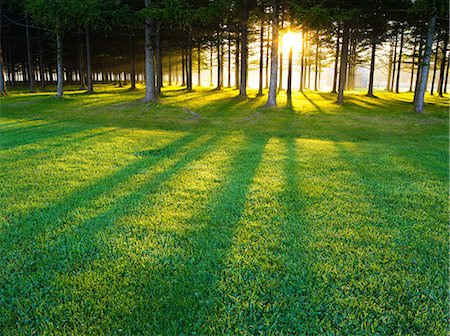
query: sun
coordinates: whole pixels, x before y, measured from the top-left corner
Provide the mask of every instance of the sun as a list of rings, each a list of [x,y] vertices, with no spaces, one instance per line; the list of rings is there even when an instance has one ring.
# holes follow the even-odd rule
[[[295,53],[301,50],[302,42],[302,34],[298,32],[296,32],[288,31],[282,35],[282,50],[284,54],[288,53],[291,46],[292,46],[293,50],[294,54]]]

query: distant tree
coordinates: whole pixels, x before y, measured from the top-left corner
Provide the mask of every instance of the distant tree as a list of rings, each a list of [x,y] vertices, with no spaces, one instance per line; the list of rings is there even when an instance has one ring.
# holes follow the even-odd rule
[[[69,0],[26,0],[25,5],[26,13],[30,15],[36,22],[50,29],[53,33],[56,39],[56,50],[57,72],[57,96],[62,97],[64,92],[63,61],[63,35],[67,27],[71,24],[76,12],[76,2]]]

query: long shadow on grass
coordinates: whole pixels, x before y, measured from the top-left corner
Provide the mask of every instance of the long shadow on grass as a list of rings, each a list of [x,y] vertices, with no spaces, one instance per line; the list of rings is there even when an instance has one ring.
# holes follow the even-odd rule
[[[34,144],[46,139],[66,136],[92,128],[93,127],[67,125],[69,124],[62,122],[51,122],[49,123],[22,127],[19,129],[13,129],[6,131],[0,132],[0,136],[1,140],[0,145],[0,150],[7,150],[16,148],[20,146]]]
[[[301,95],[312,105],[316,108],[316,110],[322,114],[325,114],[325,112],[309,97],[308,96],[305,92],[301,92]]]
[[[211,313],[219,299],[217,284],[224,267],[225,258],[231,245],[234,233],[244,210],[246,197],[256,170],[260,163],[267,138],[252,138],[235,156],[227,165],[230,169],[224,182],[221,186],[214,190],[204,210],[187,221],[194,226],[175,237],[177,249],[176,255],[157,257],[157,265],[143,265],[136,287],[131,290],[137,298],[138,305],[133,307],[128,315],[114,317],[117,328],[136,333],[128,321],[138,325],[147,324],[149,333],[160,334],[190,334],[203,331],[207,322],[205,318]],[[201,225],[198,229],[195,225]]]
[[[39,148],[25,148],[15,149],[12,155],[4,159],[5,163],[9,161],[16,163],[21,160],[31,158],[40,160],[46,157],[52,156],[52,160],[58,157],[68,154],[64,151],[57,152],[63,147],[74,144],[77,145],[69,149],[73,151],[79,147],[83,147],[86,140],[90,140],[94,138],[100,137],[117,131],[117,129],[109,129],[102,131],[93,132],[93,130],[89,128],[80,130],[83,131],[87,130],[89,133],[85,135],[78,135],[81,133],[76,133],[75,136],[67,137],[65,134],[63,138],[58,138],[51,142],[43,141],[45,143],[40,143]],[[55,151],[59,155],[52,155]]]
[[[3,279],[0,289],[10,293],[14,293],[14,297],[5,297],[4,301],[9,308],[9,316],[3,321],[5,324],[17,320],[28,328],[38,329],[39,324],[38,320],[48,311],[49,307],[44,311],[34,312],[29,310],[42,300],[47,301],[57,293],[52,282],[58,272],[79,272],[89,266],[91,262],[99,258],[102,246],[98,246],[97,233],[137,206],[147,194],[153,191],[210,147],[217,141],[217,137],[212,138],[198,148],[192,150],[169,168],[158,174],[152,179],[139,188],[139,192],[128,194],[118,201],[106,212],[85,222],[80,227],[71,227],[71,221],[75,221],[76,211],[71,217],[71,212],[83,206],[88,206],[96,198],[112,189],[117,185],[129,179],[131,175],[146,171],[156,164],[160,159],[172,155],[181,148],[189,145],[196,137],[189,135],[173,142],[159,151],[156,159],[151,155],[144,159],[137,161],[115,173],[89,185],[60,202],[44,209],[39,209],[2,227],[0,238],[3,258],[6,274],[1,274]],[[53,230],[57,235],[41,247],[35,243],[37,237]],[[14,288],[17,283],[21,284],[20,288]],[[70,242],[71,237],[79,242]],[[40,292],[36,294],[36,288],[40,288]],[[59,293],[61,299],[64,293]]]
[[[118,184],[126,181],[132,176],[148,169],[165,158],[173,155],[182,148],[187,146],[197,138],[195,134],[190,134],[168,144],[168,145],[158,151],[156,155],[146,155],[142,158],[119,170],[77,190],[72,194],[58,202],[50,204],[48,207],[36,209],[23,216],[18,217],[13,214],[2,214],[9,218],[8,223],[0,227],[0,238],[5,244],[19,248],[26,245],[35,240],[36,236],[45,232],[49,232],[59,225],[62,218],[76,208],[88,204],[99,196],[108,192]],[[52,223],[48,222],[53,219]]]
[[[352,284],[352,300],[334,302],[334,308],[354,316],[352,320],[342,321],[339,327],[349,330],[359,331],[364,320],[371,316],[369,327],[375,332],[426,334],[445,333],[446,328],[447,314],[438,303],[446,301],[448,272],[444,255],[448,249],[446,216],[441,215],[445,210],[447,201],[443,198],[429,202],[426,188],[418,193],[414,189],[414,184],[421,181],[407,181],[404,176],[398,176],[384,156],[377,155],[373,152],[366,153],[357,147],[350,149],[338,144],[339,155],[350,171],[351,185],[361,193],[361,209],[356,212],[355,216],[363,216],[359,227],[352,225],[347,228],[355,232],[354,237],[345,239],[346,249],[349,256],[345,262],[354,265]],[[433,300],[421,300],[422,292],[429,292]],[[377,159],[377,163],[372,163],[358,153]],[[388,311],[379,311],[377,307],[386,305],[392,308]],[[340,295],[339,291],[334,291],[334,295]],[[405,315],[405,311],[412,312]]]

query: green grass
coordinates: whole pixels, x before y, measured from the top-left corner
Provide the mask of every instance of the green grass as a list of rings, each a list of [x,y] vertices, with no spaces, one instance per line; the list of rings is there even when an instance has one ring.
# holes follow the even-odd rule
[[[378,93],[378,100],[353,91],[344,107],[334,104],[335,96],[324,93],[295,93],[292,108],[262,108],[266,97],[241,100],[233,90],[215,91],[200,89],[190,94],[175,88],[165,90],[159,104],[142,104],[143,90],[135,92],[101,85],[93,95],[69,90],[61,101],[48,92],[28,94],[19,90],[0,100],[0,335],[41,334],[139,335],[246,334],[274,335],[287,334],[321,334],[446,335],[448,316],[448,99],[428,97],[427,111],[421,116],[412,112],[412,94]],[[284,105],[284,93],[279,96],[280,105]]]

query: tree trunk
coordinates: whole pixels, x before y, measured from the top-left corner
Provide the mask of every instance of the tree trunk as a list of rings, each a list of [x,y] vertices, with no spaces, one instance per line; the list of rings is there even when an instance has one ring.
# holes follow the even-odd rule
[[[414,44],[414,47],[412,57],[411,72],[410,81],[410,85],[409,92],[413,92],[413,81],[414,77],[415,61],[415,56],[417,48],[417,37],[416,40]]]
[[[264,28],[263,21],[261,21],[260,30],[260,52],[259,71],[259,83],[258,94],[256,95],[260,96],[263,95],[263,80],[264,60]]]
[[[186,73],[185,64],[186,66],[185,59],[185,50],[183,47],[181,50],[181,54],[182,72],[182,82],[181,86],[185,86],[186,84]]]
[[[399,52],[397,69],[396,86],[395,92],[398,93],[399,93],[400,78],[401,68],[402,57],[404,41],[404,28],[403,25],[401,29],[400,40],[400,48]]]
[[[344,91],[346,82],[347,68],[348,57],[349,39],[350,32],[349,31],[349,24],[346,22],[344,22],[343,27],[343,37],[341,55],[340,59],[341,59],[340,63],[339,76],[338,97],[337,104],[343,104],[344,100]]]
[[[265,69],[265,88],[267,89],[269,85],[269,61],[270,55],[269,57],[270,47],[270,25],[268,25],[267,32],[266,54]]]
[[[395,78],[396,74],[397,55],[398,38],[398,34],[396,31],[395,40],[394,52],[393,65],[393,69],[391,82],[391,86],[389,87],[389,91],[393,91]]]
[[[192,92],[193,90],[193,78],[192,69],[193,71],[192,62],[192,33],[190,29],[188,31],[188,46],[186,58],[187,62],[186,71],[187,69],[187,88],[188,92]]]
[[[288,65],[287,84],[287,100],[288,106],[292,106],[292,65],[293,53],[293,49],[292,44],[289,49],[288,61]]]
[[[242,48],[241,53],[241,70],[240,87],[239,96],[243,97],[247,97],[247,77],[248,63],[247,65],[248,59],[248,26],[247,28],[248,22],[248,0],[243,0],[243,13],[241,25],[241,44]]]
[[[43,58],[42,39],[40,31],[39,32],[38,40],[39,54],[39,70],[40,84],[41,88],[45,88],[44,68]]]
[[[448,81],[449,73],[450,62],[447,62],[447,67],[445,77],[444,92],[445,93],[447,93],[447,85]]]
[[[423,44],[424,41],[423,40],[422,31],[420,37],[419,50],[418,61],[418,65],[416,73],[416,78],[414,90],[414,98],[413,102],[415,103],[416,99],[417,99],[418,91],[420,76],[422,68],[422,54],[424,45]]]
[[[57,31],[56,35],[57,49],[57,97],[62,98],[63,96],[63,83],[64,79],[63,70],[63,59],[62,54],[63,52],[61,31]]]
[[[279,43],[278,47],[279,51],[279,78],[278,85],[279,85],[278,89],[279,91],[283,90],[283,55],[282,40],[283,36],[284,20],[283,13],[281,13],[281,28],[279,32],[279,38],[278,36]]]
[[[4,68],[4,63],[1,45],[1,40],[0,42],[0,91],[3,93],[1,94],[5,96],[7,95],[6,88],[6,84]]]
[[[442,52],[442,57],[441,61],[439,78],[438,82],[438,86],[437,90],[438,90],[439,97],[443,97],[443,93],[445,70],[447,61],[447,57],[448,41],[449,37],[447,33],[446,33],[444,37],[444,40]],[[447,72],[448,70],[448,65],[447,67]]]
[[[331,93],[332,93],[336,94],[337,92],[338,71],[339,61],[340,41],[339,29],[338,31],[336,43],[335,62],[334,66],[333,85]]]
[[[228,51],[227,49],[228,55],[228,62],[227,67],[228,65],[227,78],[227,87],[230,88],[231,86],[231,33],[232,32],[228,31]]]
[[[423,112],[424,106],[424,99],[427,83],[432,44],[436,24],[437,12],[435,8],[430,16],[430,19],[428,28],[424,55],[423,60],[423,64],[420,76],[419,85],[416,89],[418,92],[414,108],[415,112],[419,113]]]
[[[236,37],[236,41],[235,60],[235,64],[236,62],[235,69],[235,83],[236,89],[239,89],[240,87],[240,59],[239,61],[240,55],[240,36],[239,32],[237,32]]]
[[[436,76],[438,59],[439,47],[440,39],[440,35],[439,33],[437,39],[436,43],[436,47],[434,55],[433,74],[432,78],[431,85],[430,95],[434,95],[434,88]]]
[[[157,71],[156,78],[157,85],[156,86],[156,90],[158,94],[161,93],[161,90],[163,86],[162,69],[162,62],[161,41],[161,33],[160,35],[161,24],[162,23],[158,22],[157,27],[156,38],[155,43],[156,41],[156,73]]]
[[[318,89],[318,72],[319,54],[319,34],[317,29],[316,34],[316,43],[315,62],[315,73],[314,90],[317,91]]]
[[[213,47],[211,44],[210,49],[210,70],[209,68],[210,72],[210,86],[213,86]]]
[[[79,52],[79,67],[80,85],[80,89],[84,90],[85,88],[85,82],[84,63],[84,58],[83,45],[81,41],[81,36],[83,35],[80,35]]]
[[[135,69],[134,50],[134,35],[130,30],[129,35],[129,48],[130,68],[130,74],[131,90],[135,90],[136,88],[136,73]]]
[[[302,39],[301,58],[300,72],[299,91],[302,92],[303,92],[304,87],[305,67],[305,38],[306,40],[305,31],[303,27],[302,32]]]
[[[170,53],[168,56],[168,85],[171,86],[172,86],[172,57]]]
[[[371,97],[375,97],[373,93],[374,81],[375,62],[376,52],[376,37],[374,36],[372,36],[372,45],[371,58],[370,69],[369,82],[367,96]]]
[[[31,92],[35,92],[35,86],[34,69],[32,53],[31,37],[30,35],[29,20],[27,16],[26,18],[26,38],[27,56],[28,70],[29,88]]]
[[[201,49],[200,44],[197,49],[197,73],[198,81],[197,79],[198,85],[199,86],[201,86]]]
[[[222,84],[221,77],[222,76],[221,69],[222,71],[221,64],[221,56],[222,58],[221,51],[221,41],[219,33],[217,33],[218,37],[217,46],[217,85],[216,89],[219,90],[222,88],[221,85]]]
[[[93,88],[92,71],[91,57],[90,38],[90,32],[88,28],[87,27],[85,31],[86,43],[86,57],[87,87],[87,91],[88,93],[92,93],[94,92]]]
[[[153,23],[151,19],[145,19],[144,31],[145,35],[145,81],[146,89],[145,96],[143,100],[145,102],[156,102],[157,98],[155,88],[155,79],[154,56],[154,51],[152,41],[153,27]],[[151,8],[151,0],[145,0],[145,4],[146,8]]]
[[[277,86],[278,64],[278,34],[279,36],[278,26],[279,6],[277,0],[272,0],[273,15],[272,20],[272,33],[271,56],[270,81],[269,87],[268,100],[266,104],[268,107],[277,105],[276,99],[277,91]]]

